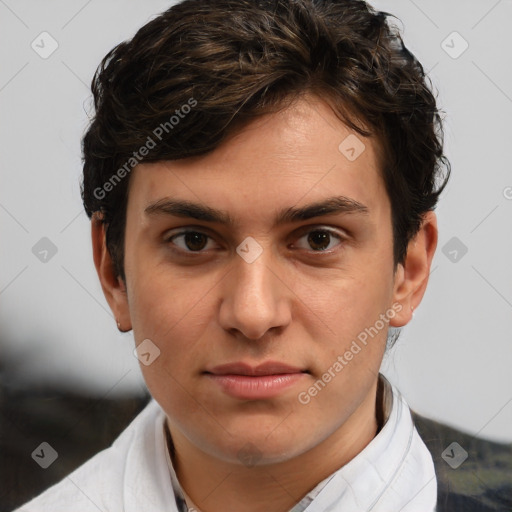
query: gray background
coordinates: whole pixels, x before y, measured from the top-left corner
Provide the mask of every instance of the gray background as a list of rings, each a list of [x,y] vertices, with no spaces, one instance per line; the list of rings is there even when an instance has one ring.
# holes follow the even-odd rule
[[[130,334],[119,334],[95,274],[91,254],[89,222],[82,208],[78,187],[81,173],[80,140],[91,111],[89,84],[98,63],[108,50],[128,37],[152,17],[172,4],[168,1],[100,0],[81,1],[0,0],[0,176],[0,362],[10,377],[26,385],[52,383],[109,397],[142,392],[144,386]],[[440,239],[426,296],[392,352],[386,356],[382,369],[417,411],[477,435],[512,442],[512,263],[512,173],[510,160],[512,100],[511,33],[512,1],[381,0],[372,5],[394,14],[401,20],[406,44],[424,65],[439,93],[439,104],[446,113],[446,147],[454,172],[438,208]],[[49,51],[52,43],[45,31],[58,43],[58,49],[45,60],[30,46],[34,40],[39,52]]]

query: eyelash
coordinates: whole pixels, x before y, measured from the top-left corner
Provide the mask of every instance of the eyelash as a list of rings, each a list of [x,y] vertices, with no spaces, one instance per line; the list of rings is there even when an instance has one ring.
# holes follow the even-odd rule
[[[336,245],[338,246],[348,239],[341,234],[329,228],[323,227],[316,227],[300,233],[299,239],[314,232],[328,233],[329,236],[337,238],[340,243]],[[207,245],[209,240],[214,239],[209,235],[201,231],[188,229],[189,230],[183,230],[166,237],[164,242],[168,244],[173,244],[173,240],[179,237],[183,237],[189,234],[198,234],[206,236],[208,238]],[[203,249],[198,251],[193,251],[180,248],[171,247],[171,250],[176,253],[190,255],[196,255],[198,256],[207,252]],[[318,253],[323,254],[332,254],[334,249],[317,250],[312,250],[309,252],[316,254]]]

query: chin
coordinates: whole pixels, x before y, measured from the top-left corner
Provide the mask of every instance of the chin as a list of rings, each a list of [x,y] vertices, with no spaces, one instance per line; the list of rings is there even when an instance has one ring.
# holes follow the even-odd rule
[[[260,465],[275,464],[284,462],[297,456],[307,450],[310,446],[302,446],[302,443],[307,444],[307,438],[302,440],[291,436],[287,433],[270,437],[262,433],[253,432],[249,435],[246,429],[245,432],[237,436],[229,437],[216,447],[217,456],[223,459],[227,462],[238,464],[242,464],[247,467],[252,467],[256,465]]]

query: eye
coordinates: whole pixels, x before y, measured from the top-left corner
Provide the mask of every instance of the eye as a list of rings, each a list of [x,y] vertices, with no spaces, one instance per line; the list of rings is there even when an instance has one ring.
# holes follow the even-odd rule
[[[172,234],[165,238],[165,242],[177,247],[176,252],[193,253],[201,253],[213,248],[215,244],[212,238],[208,235],[199,231],[186,230]],[[300,236],[299,241],[295,246],[302,249],[311,250],[314,252],[326,252],[341,244],[344,239],[342,235],[337,233],[332,230],[323,228],[311,229]],[[305,243],[300,241],[305,239]]]
[[[165,241],[178,247],[180,251],[189,252],[204,252],[203,249],[209,249],[208,243],[212,241],[211,237],[199,231],[183,231],[167,237]]]
[[[319,252],[328,251],[338,245],[344,240],[343,236],[331,230],[318,228],[309,231],[304,235],[299,238],[299,240],[306,239],[307,246],[315,252]],[[308,247],[301,246],[300,248],[308,249]],[[333,242],[339,242],[336,244]]]

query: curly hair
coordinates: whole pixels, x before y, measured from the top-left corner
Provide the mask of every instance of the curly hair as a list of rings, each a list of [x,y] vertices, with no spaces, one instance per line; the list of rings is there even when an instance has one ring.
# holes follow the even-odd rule
[[[377,11],[362,0],[185,0],[173,6],[141,28],[132,39],[119,44],[104,57],[92,80],[95,114],[82,140],[83,160],[82,200],[89,218],[97,211],[106,227],[106,242],[117,274],[124,280],[124,237],[130,171],[137,163],[179,159],[212,151],[232,132],[255,117],[278,111],[302,94],[311,92],[326,101],[344,124],[363,136],[375,136],[382,148],[381,170],[391,205],[395,267],[404,261],[408,243],[419,230],[424,212],[434,209],[450,175],[450,163],[443,153],[442,120],[432,90],[432,85],[420,63],[404,45],[399,29],[388,21],[390,14]]]

